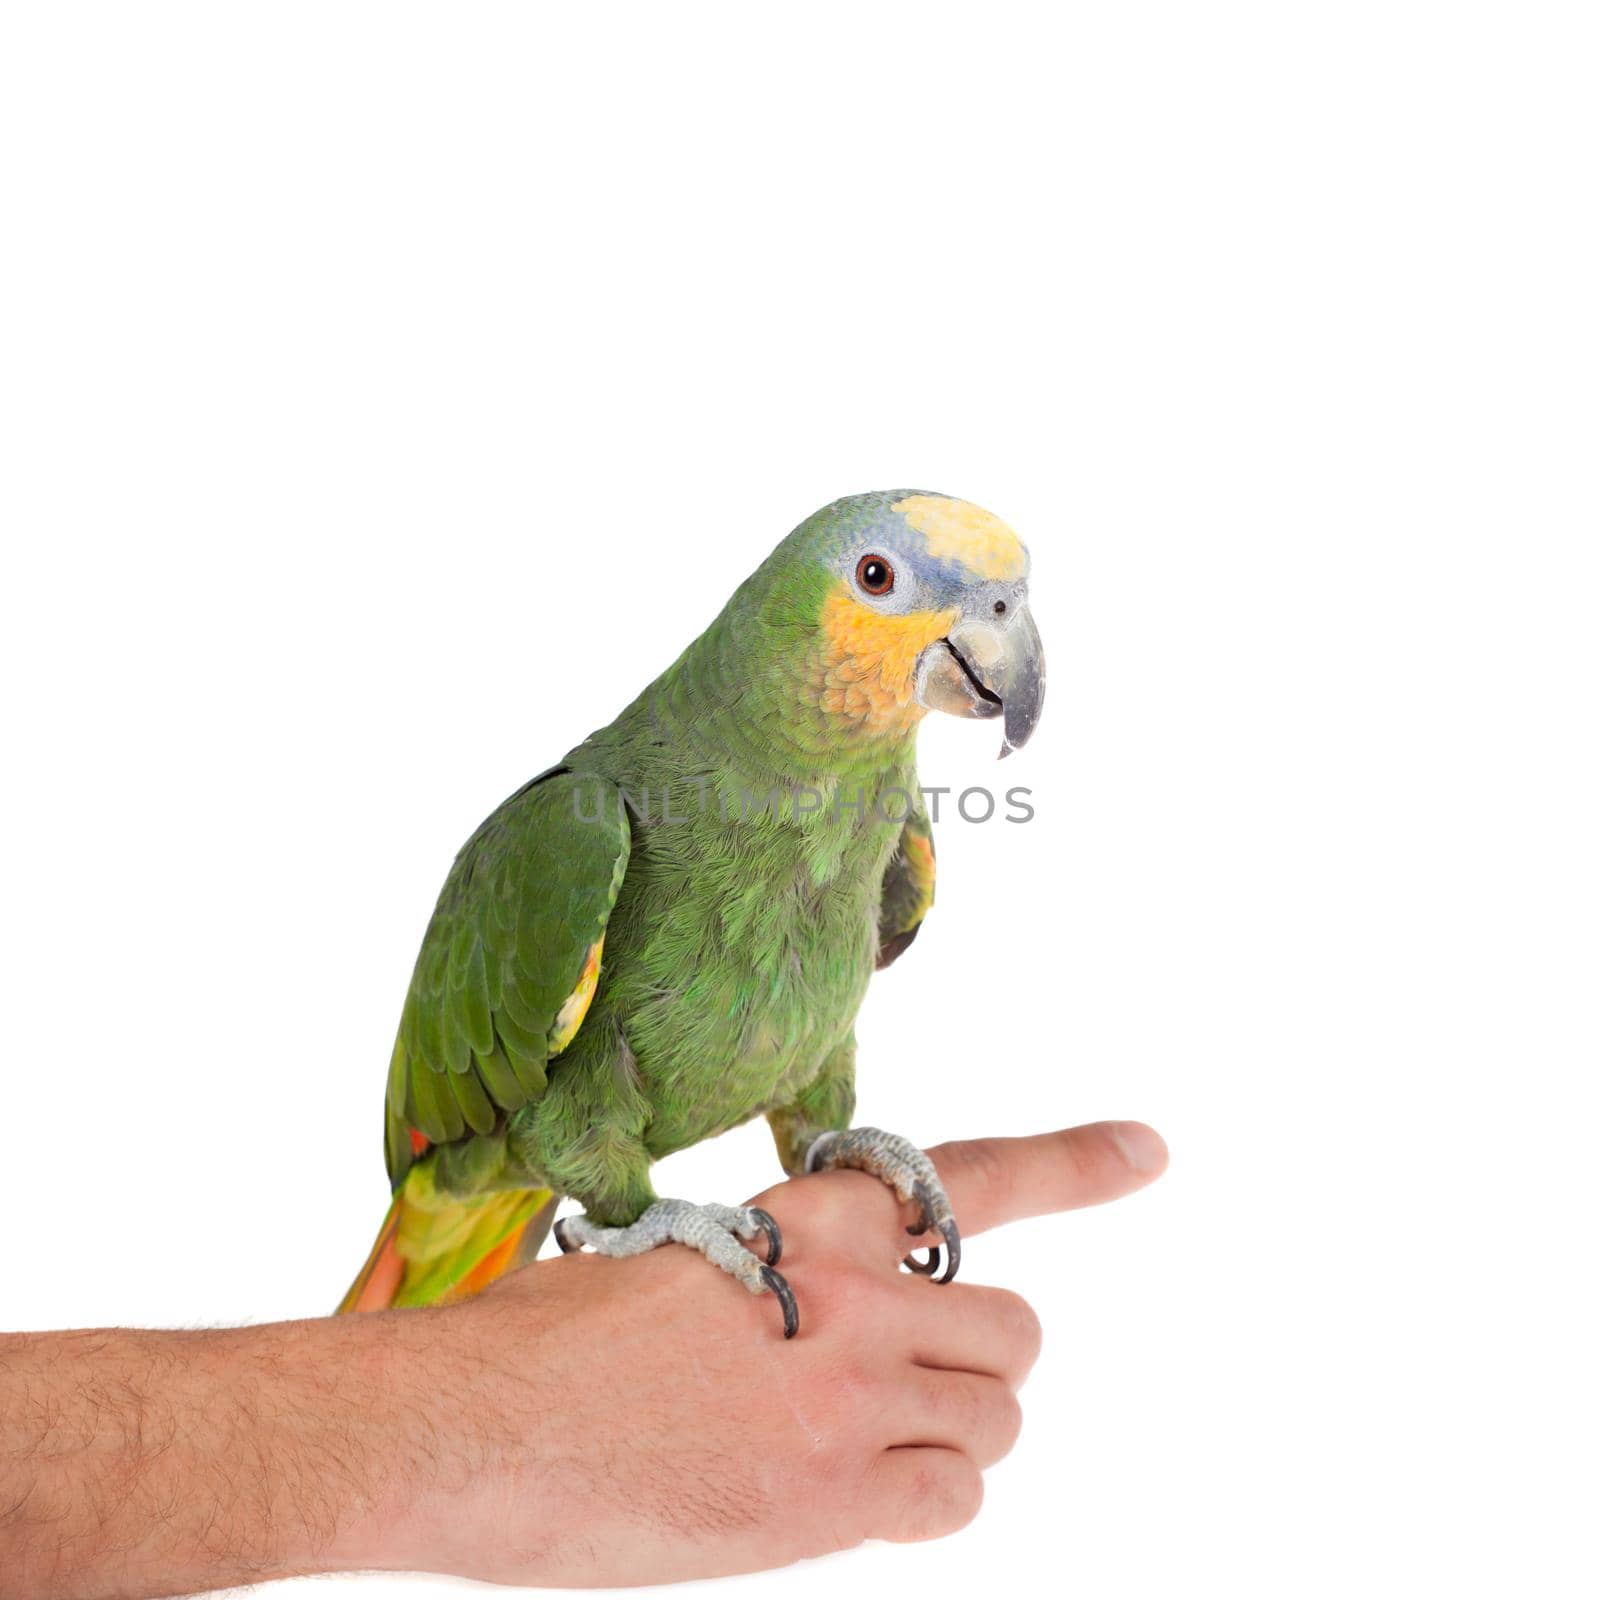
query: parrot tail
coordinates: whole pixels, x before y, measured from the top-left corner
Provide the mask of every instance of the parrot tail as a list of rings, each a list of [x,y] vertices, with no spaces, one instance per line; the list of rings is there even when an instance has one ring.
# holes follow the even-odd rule
[[[476,1295],[507,1272],[532,1260],[550,1229],[559,1197],[547,1189],[496,1190],[473,1196],[449,1195],[434,1188],[430,1163],[412,1167],[397,1192],[367,1260],[334,1314],[451,1303]]]

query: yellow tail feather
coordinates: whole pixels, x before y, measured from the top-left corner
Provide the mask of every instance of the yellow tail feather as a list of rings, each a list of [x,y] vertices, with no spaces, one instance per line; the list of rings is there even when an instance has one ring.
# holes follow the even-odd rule
[[[434,1188],[430,1162],[413,1167],[398,1191],[367,1260],[334,1314],[457,1302],[477,1294],[507,1272],[533,1259],[553,1220],[558,1198],[548,1189],[504,1190],[466,1198],[442,1193]]]

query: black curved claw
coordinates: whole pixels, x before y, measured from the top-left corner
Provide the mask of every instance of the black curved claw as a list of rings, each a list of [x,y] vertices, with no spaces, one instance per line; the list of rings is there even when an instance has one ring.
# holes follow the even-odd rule
[[[781,1258],[783,1247],[782,1235],[778,1225],[770,1213],[759,1207],[748,1207],[750,1218],[767,1234],[768,1245],[766,1260],[768,1266],[776,1266]]]
[[[570,1240],[567,1234],[567,1224],[570,1219],[562,1218],[554,1224],[553,1233],[556,1242],[563,1253],[574,1253],[580,1251],[581,1247],[577,1242]]]
[[[770,1266],[763,1266],[760,1270],[763,1283],[778,1299],[782,1308],[785,1340],[793,1338],[799,1330],[799,1314],[794,1294],[786,1279]]]
[[[936,1220],[933,1195],[925,1183],[918,1181],[913,1187],[913,1198],[918,1207],[919,1217],[915,1224],[907,1228],[907,1233],[915,1238],[936,1227],[943,1237],[948,1255],[948,1263],[943,1275],[935,1278],[936,1282],[947,1283],[955,1278],[961,1262],[961,1244],[959,1231],[953,1219],[941,1222]],[[931,1277],[938,1273],[941,1254],[939,1247],[931,1247],[925,1264],[908,1255],[904,1263],[911,1271]]]

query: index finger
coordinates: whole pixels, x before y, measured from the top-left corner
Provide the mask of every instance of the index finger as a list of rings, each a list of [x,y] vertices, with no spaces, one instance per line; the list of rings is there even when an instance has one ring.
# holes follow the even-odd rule
[[[927,1152],[944,1185],[963,1236],[973,1235],[1012,1221],[1105,1203],[1136,1191],[1160,1176],[1168,1162],[1167,1146],[1158,1133],[1140,1122],[1108,1121],[1045,1134],[1015,1138],[992,1138],[946,1143]]]

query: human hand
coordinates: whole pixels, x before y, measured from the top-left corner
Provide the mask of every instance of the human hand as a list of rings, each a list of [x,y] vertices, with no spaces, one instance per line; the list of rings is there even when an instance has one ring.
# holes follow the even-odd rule
[[[432,1570],[507,1584],[626,1586],[749,1572],[852,1546],[866,1539],[915,1540],[950,1534],[972,1519],[982,1498],[981,1471],[1009,1451],[1021,1423],[1016,1393],[1038,1353],[1041,1332],[1033,1311],[1015,1293],[968,1284],[938,1285],[899,1270],[909,1213],[878,1180],[844,1170],[787,1181],[756,1198],[783,1226],[785,1272],[812,1314],[792,1344],[779,1337],[770,1304],[707,1269],[690,1250],[664,1248],[627,1262],[574,1254],[536,1263],[465,1306],[391,1314],[391,1370],[429,1445],[405,1486],[340,1540],[340,1565]],[[951,1143],[931,1152],[967,1237],[1003,1223],[1113,1200],[1153,1181],[1167,1164],[1161,1138],[1138,1123],[1104,1123],[1043,1136]]]

